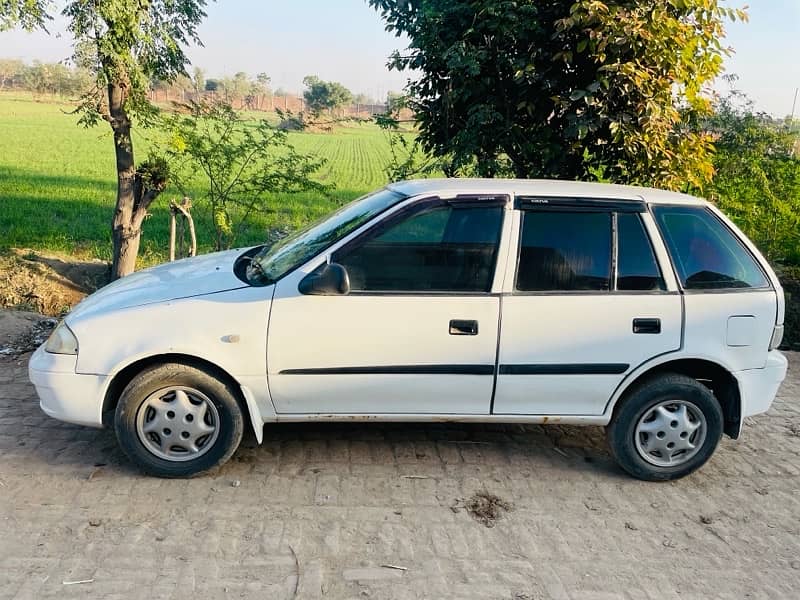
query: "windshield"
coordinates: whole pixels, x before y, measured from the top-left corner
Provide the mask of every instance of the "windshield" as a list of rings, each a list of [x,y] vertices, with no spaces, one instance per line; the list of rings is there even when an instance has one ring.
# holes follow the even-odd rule
[[[346,205],[333,214],[304,229],[299,230],[274,244],[259,251],[253,258],[247,269],[247,278],[251,283],[268,284],[276,281],[291,271],[300,266],[375,216],[403,200],[406,196],[388,189],[384,189],[360,198]]]

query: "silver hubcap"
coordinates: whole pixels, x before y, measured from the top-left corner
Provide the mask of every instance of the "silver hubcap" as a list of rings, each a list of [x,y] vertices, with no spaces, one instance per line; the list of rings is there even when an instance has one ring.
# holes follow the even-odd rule
[[[691,402],[680,400],[667,400],[656,405],[646,411],[637,424],[635,432],[635,443],[637,451],[647,462],[660,467],[671,467],[681,465],[694,457],[703,445],[706,435],[707,427],[706,420],[701,410]]]
[[[192,388],[179,386],[171,386],[157,391],[147,397],[139,409],[136,420],[136,426],[138,437],[148,451],[161,458],[171,461],[188,461],[203,455],[212,448],[219,434],[219,414],[213,402],[201,392]]]

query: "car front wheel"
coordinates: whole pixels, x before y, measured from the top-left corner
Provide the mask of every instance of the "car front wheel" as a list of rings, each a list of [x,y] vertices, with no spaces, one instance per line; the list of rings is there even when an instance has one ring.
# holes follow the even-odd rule
[[[607,436],[612,454],[623,469],[636,478],[652,481],[677,479],[687,475],[702,466],[715,451],[723,431],[723,415],[719,404],[711,391],[696,380],[680,374],[665,374],[649,380],[635,389],[623,399],[607,429]]]
[[[132,461],[148,474],[164,477],[189,477],[211,469],[227,461],[239,445],[243,433],[244,417],[233,388],[210,373],[192,366],[174,363],[148,368],[134,378],[125,388],[119,400],[115,414],[115,430],[121,447]]]

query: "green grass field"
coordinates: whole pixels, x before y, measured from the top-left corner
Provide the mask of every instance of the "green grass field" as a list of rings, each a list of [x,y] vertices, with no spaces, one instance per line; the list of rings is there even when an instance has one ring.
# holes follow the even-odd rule
[[[114,205],[116,185],[111,131],[104,123],[88,130],[77,124],[77,116],[69,114],[70,106],[49,102],[35,102],[30,97],[0,95],[0,248],[20,247],[43,251],[53,251],[87,257],[110,260],[110,222]],[[343,203],[387,183],[383,170],[389,158],[388,143],[380,129],[371,124],[354,124],[328,133],[292,133],[289,138],[299,151],[312,153],[327,160],[317,179],[335,186],[326,196],[314,193],[276,194],[270,200],[267,212],[257,215],[252,226],[236,244],[242,246],[255,244],[265,240],[272,229],[294,229],[331,211]],[[177,190],[168,189],[151,208],[152,217],[145,222],[140,257],[142,264],[160,262],[168,253],[168,201],[179,196]],[[198,188],[193,196],[200,253],[210,251],[212,244],[212,226],[202,198],[202,191]],[[135,151],[138,161],[146,156],[149,140],[155,133],[140,130],[134,134]]]

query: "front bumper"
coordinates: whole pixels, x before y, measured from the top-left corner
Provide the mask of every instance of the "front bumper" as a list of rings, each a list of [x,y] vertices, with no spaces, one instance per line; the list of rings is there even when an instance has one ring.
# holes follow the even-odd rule
[[[739,384],[741,399],[741,415],[745,417],[766,412],[770,407],[782,382],[786,377],[788,366],[788,361],[782,353],[774,350],[769,352],[765,367],[760,369],[749,369],[733,373]]]
[[[47,415],[60,420],[85,426],[102,427],[102,406],[107,376],[75,373],[77,356],[46,353],[42,345],[31,357],[28,368],[29,378],[35,387],[40,400],[40,407]]]

